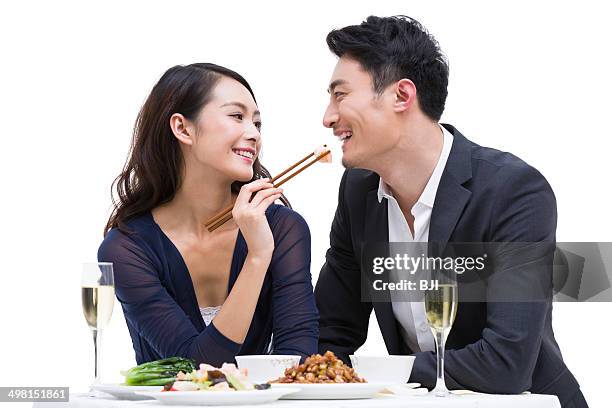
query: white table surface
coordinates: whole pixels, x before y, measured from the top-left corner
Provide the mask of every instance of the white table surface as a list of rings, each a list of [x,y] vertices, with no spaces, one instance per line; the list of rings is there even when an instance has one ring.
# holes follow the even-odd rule
[[[477,394],[455,395],[449,398],[441,398],[427,395],[423,396],[406,396],[380,395],[372,399],[352,400],[280,400],[270,404],[231,406],[236,407],[307,408],[317,407],[324,408],[372,408],[379,407],[383,408],[392,407],[463,408],[561,408],[557,396],[536,394],[512,395]],[[118,400],[111,396],[92,398],[84,394],[70,394],[70,402],[58,403],[46,402],[33,404],[33,408],[75,408],[79,407],[88,408],[106,407],[111,408],[119,407],[126,408],[154,408],[171,407],[153,400],[135,401]]]

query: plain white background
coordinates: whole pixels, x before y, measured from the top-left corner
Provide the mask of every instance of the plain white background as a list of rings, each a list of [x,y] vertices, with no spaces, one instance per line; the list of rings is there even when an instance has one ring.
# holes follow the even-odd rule
[[[324,142],[338,146],[321,122],[328,95],[325,90],[335,62],[324,41],[327,31],[362,21],[367,15],[407,14],[420,20],[437,38],[451,63],[449,95],[443,121],[452,123],[476,143],[512,152],[539,169],[548,178],[558,198],[558,241],[611,241],[610,198],[610,129],[608,124],[611,62],[608,40],[612,34],[605,7],[597,2],[415,2],[407,0],[355,2],[187,2],[23,2],[0,5],[0,112],[2,119],[0,146],[1,203],[0,248],[1,253],[0,310],[2,319],[0,385],[72,386],[74,390],[86,388],[93,370],[91,336],[82,316],[79,291],[81,263],[94,260],[110,208],[110,184],[124,163],[135,116],[153,84],[170,65],[212,61],[239,71],[252,83],[263,116],[264,162],[274,174]],[[612,334],[609,321],[612,304],[555,304],[553,327],[564,356],[592,407],[605,407],[611,385],[606,378],[611,360],[607,344]],[[328,166],[316,166],[286,185],[286,194],[309,223],[312,236],[312,275],[316,282],[327,245],[342,169],[338,161]],[[133,350],[120,307],[116,307],[104,339],[104,382],[121,381],[118,371],[134,365]],[[362,353],[386,353],[375,321]]]

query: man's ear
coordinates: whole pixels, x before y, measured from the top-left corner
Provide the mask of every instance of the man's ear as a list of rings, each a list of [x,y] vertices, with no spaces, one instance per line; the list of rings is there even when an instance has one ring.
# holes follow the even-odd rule
[[[407,111],[416,101],[416,87],[414,83],[409,79],[404,78],[398,81],[395,85],[395,100],[393,106],[395,112],[398,113]]]
[[[178,113],[174,113],[170,119],[170,127],[174,135],[180,142],[190,146],[194,144],[192,126],[188,121],[182,114]]]

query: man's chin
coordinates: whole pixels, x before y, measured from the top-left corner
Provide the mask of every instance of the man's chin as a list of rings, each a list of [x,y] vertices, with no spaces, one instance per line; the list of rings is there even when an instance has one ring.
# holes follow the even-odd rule
[[[345,153],[342,157],[341,162],[344,168],[349,169],[360,167],[359,162],[360,161],[353,159],[355,158],[349,158]]]
[[[344,158],[342,160],[342,166],[346,169],[350,169],[354,168],[353,164],[348,160]]]

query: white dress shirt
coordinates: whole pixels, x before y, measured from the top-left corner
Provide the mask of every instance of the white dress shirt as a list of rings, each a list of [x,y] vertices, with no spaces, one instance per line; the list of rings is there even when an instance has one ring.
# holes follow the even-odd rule
[[[429,237],[430,220],[437,191],[443,171],[446,165],[453,142],[453,135],[441,126],[443,136],[443,146],[440,156],[432,174],[418,200],[410,210],[414,218],[414,237],[411,231],[398,203],[387,185],[381,178],[378,191],[378,199],[381,203],[383,198],[387,199],[389,236],[389,242],[427,242]],[[424,300],[410,301],[409,296],[415,297],[418,295],[409,291],[398,294],[392,291],[391,296],[393,313],[400,325],[400,330],[406,343],[413,352],[435,350],[435,341],[426,320]],[[417,256],[421,254],[413,254]]]

